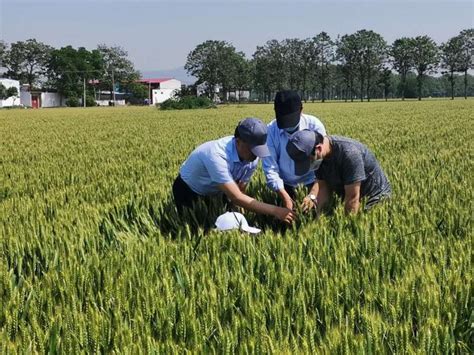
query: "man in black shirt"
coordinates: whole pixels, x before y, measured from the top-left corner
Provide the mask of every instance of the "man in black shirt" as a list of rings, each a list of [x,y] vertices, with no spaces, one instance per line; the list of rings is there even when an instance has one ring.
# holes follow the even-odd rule
[[[349,138],[337,136],[323,136],[314,131],[302,130],[292,135],[286,147],[288,154],[295,162],[295,174],[300,175],[312,170],[316,171],[316,181],[309,194],[303,201],[304,208],[308,208],[314,204],[320,209],[327,201],[331,192],[335,192],[343,199],[346,212],[355,214],[359,209],[361,198],[367,198],[365,209],[369,209],[378,202],[391,196],[391,189],[390,184],[374,155],[366,146],[359,142]]]

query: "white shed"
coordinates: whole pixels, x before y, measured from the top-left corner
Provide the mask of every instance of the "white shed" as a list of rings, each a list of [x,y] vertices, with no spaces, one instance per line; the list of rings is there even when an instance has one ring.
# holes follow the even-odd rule
[[[173,96],[177,92],[181,91],[181,81],[173,78],[155,78],[153,79],[142,79],[138,81],[142,83],[148,85],[150,100],[150,104],[162,103]]]

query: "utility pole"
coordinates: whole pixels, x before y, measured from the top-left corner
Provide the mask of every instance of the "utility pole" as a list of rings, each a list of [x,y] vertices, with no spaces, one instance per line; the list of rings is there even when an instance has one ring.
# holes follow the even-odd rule
[[[148,85],[148,105],[151,105],[151,83],[149,80]]]
[[[115,90],[114,73],[114,69],[112,67],[112,87],[113,103],[114,108],[116,104]]]
[[[84,75],[83,82],[83,107],[86,107],[86,79]]]

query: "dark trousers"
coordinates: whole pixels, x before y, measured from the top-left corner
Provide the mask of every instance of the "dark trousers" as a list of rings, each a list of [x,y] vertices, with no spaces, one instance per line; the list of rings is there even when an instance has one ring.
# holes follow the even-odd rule
[[[191,189],[183,180],[179,174],[173,184],[172,190],[175,203],[177,209],[180,214],[182,213],[184,208],[192,208],[194,204],[196,204],[199,199],[204,197],[198,194]]]
[[[173,184],[173,188],[172,188],[174,200],[179,214],[182,215],[185,208],[190,209],[192,208],[200,202],[204,204],[207,210],[210,211],[215,207],[219,208],[223,204],[225,210],[230,211],[232,207],[226,196],[222,193],[222,200],[217,199],[212,196],[203,196],[198,194],[191,189],[181,177],[182,176],[178,175]]]

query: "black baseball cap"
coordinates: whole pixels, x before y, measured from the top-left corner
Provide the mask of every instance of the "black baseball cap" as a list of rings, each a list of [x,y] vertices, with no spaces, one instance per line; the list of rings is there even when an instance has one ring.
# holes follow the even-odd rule
[[[274,104],[274,108],[276,116],[277,124],[278,128],[281,129],[293,127],[299,123],[302,105],[301,99],[299,95],[296,91],[290,90],[286,90],[277,92],[275,97]]]
[[[266,143],[267,141],[267,125],[257,118],[250,117],[240,121],[236,129],[240,138],[245,142],[249,144],[251,148],[250,149],[258,158],[263,158],[271,155]]]
[[[310,157],[313,153],[318,140],[318,134],[315,132],[307,129],[296,132],[292,135],[289,140],[286,146],[287,153],[290,157],[295,163],[295,175],[301,176],[305,174],[309,171],[311,162]]]

